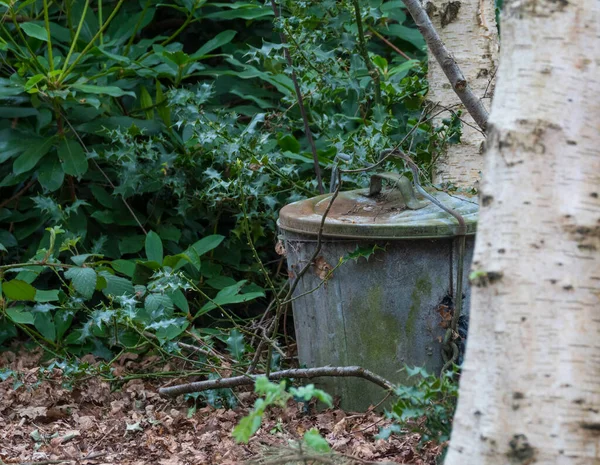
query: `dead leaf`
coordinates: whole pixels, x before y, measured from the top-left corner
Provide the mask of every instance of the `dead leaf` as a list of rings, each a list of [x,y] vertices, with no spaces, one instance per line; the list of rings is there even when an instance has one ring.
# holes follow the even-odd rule
[[[323,256],[320,256],[315,259],[314,265],[315,269],[315,274],[322,280],[329,279],[333,276],[330,273],[333,268],[332,266],[328,264]]]

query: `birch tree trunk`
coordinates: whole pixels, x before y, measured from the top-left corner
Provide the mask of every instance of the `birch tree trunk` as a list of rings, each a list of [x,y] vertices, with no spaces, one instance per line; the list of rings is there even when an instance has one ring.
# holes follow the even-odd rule
[[[458,1],[438,0],[424,0],[424,6],[439,35],[454,56],[473,92],[482,98],[488,110],[493,92],[493,82],[498,56],[498,36],[494,0],[462,0]],[[462,187],[473,187],[479,179],[483,164],[483,150],[484,136],[473,119],[466,111],[450,85],[445,75],[434,57],[429,56],[428,79],[430,87],[428,99],[432,102],[454,110],[463,110],[461,143],[450,145],[446,153],[441,154],[434,168],[434,183],[449,182]],[[443,113],[437,118],[437,122],[449,117],[450,113]]]
[[[569,464],[600,464],[600,0],[506,0],[503,14],[501,59],[491,116],[481,195],[481,211],[472,276],[472,309],[466,358],[460,383],[460,394],[446,465]]]

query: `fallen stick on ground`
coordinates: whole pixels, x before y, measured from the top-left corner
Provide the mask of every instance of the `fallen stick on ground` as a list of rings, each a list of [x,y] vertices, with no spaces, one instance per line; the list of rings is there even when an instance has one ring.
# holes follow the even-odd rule
[[[391,382],[368,370],[358,366],[350,366],[348,367],[323,367],[299,369],[292,369],[273,372],[268,376],[269,380],[277,380],[285,378],[303,378],[328,377],[355,377],[362,378],[375,384],[386,390],[390,391],[394,389],[394,385]],[[202,381],[162,388],[158,389],[161,395],[173,397],[183,394],[222,388],[229,388],[246,385],[250,385],[254,384],[256,378],[263,375],[248,374],[234,377],[217,379]]]

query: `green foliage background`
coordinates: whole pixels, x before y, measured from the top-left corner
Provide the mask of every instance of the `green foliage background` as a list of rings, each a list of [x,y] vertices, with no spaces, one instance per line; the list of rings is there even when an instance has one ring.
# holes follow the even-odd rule
[[[61,0],[0,1],[0,345],[23,335],[60,357],[89,353],[108,360],[125,351],[157,350],[185,358],[178,343],[187,339],[224,350],[240,365],[253,350],[245,324],[261,313],[276,287],[287,279],[275,251],[277,211],[283,204],[317,194],[312,158],[278,32],[285,33],[315,137],[320,166],[327,184],[334,164],[356,169],[376,161],[380,151],[402,142],[427,173],[440,146],[458,138],[455,120],[437,128],[421,118],[426,92],[424,43],[399,0],[361,0],[360,6],[370,57],[380,74],[381,102],[374,103],[373,80],[358,50],[357,21],[351,1],[283,1],[280,20],[275,20],[270,4],[252,0],[212,3],[205,0]],[[363,185],[365,180],[359,175],[343,179],[347,187]],[[384,37],[411,58],[403,57],[378,37]]]

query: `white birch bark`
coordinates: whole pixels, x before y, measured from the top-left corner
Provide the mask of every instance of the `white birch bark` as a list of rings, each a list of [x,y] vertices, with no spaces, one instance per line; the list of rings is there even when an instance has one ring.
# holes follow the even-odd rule
[[[481,195],[481,211],[473,268],[470,333],[460,387],[460,394],[446,465],[475,465],[548,464],[569,465],[600,464],[600,0],[507,0],[503,11],[501,59],[491,116]]]
[[[458,1],[438,0],[424,0],[424,6],[441,38],[454,56],[473,92],[483,98],[484,105],[488,110],[493,92],[493,79],[498,59],[498,34],[495,16],[494,0],[462,0]],[[434,57],[429,56],[428,78],[430,89],[428,95],[430,101],[455,110],[462,110],[462,132],[461,143],[448,146],[446,153],[441,153],[434,167],[434,183],[449,182],[461,187],[473,187],[479,179],[483,164],[483,150],[484,136],[473,119],[466,111],[450,85],[445,75]],[[437,123],[452,115],[445,112],[436,119]]]

